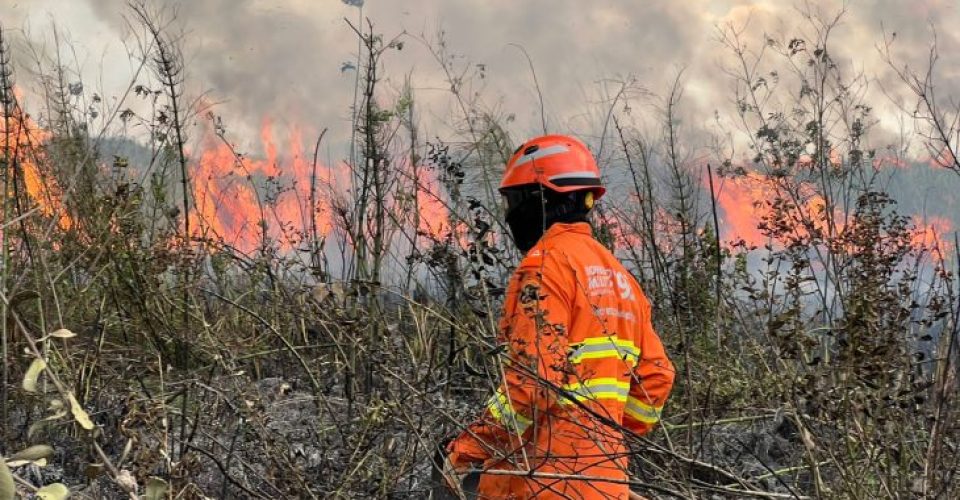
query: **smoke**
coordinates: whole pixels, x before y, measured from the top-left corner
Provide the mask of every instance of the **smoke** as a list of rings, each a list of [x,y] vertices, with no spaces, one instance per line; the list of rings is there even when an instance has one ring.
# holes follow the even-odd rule
[[[438,0],[317,2],[309,0],[206,0],[201,2],[154,0],[150,5],[177,13],[176,25],[182,28],[189,81],[195,94],[207,91],[230,128],[254,138],[264,116],[280,125],[295,123],[316,130],[329,126],[333,140],[348,138],[356,72],[357,37],[346,21],[365,27],[367,17],[386,38],[406,32],[404,49],[386,54],[382,90],[399,89],[405,76],[411,74],[423,120],[430,130],[441,133],[455,111],[439,66],[420,38],[435,42],[441,30],[455,66],[485,69],[481,87],[491,107],[516,117],[511,131],[521,137],[540,131],[539,101],[525,56],[511,44],[521,45],[531,57],[544,98],[549,129],[597,136],[603,121],[603,82],[634,75],[641,86],[655,94],[665,94],[674,77],[683,69],[685,86],[684,117],[690,134],[705,127],[717,110],[722,115],[732,113],[731,82],[722,69],[732,64],[729,53],[717,40],[718,28],[729,25],[742,28],[753,49],[759,48],[768,34],[781,37],[801,36],[802,16],[792,3],[769,0],[744,1],[624,2],[613,0],[533,0],[520,3],[506,0],[465,0],[451,3]],[[938,28],[946,89],[958,88],[960,43],[950,28],[960,22],[960,14],[952,2],[938,0],[858,2],[819,1],[814,8],[827,17],[846,4],[847,13],[833,37],[836,53],[852,71],[863,71],[871,80],[870,103],[888,102],[886,95],[905,96],[876,50],[884,32],[897,33],[894,53],[915,67],[925,64],[932,26]],[[53,15],[58,23],[70,26],[108,25],[116,38],[125,34],[126,0],[86,0],[74,2],[90,12],[61,17],[49,1],[23,2],[18,6],[0,6],[4,20]],[[653,123],[658,120],[651,106],[640,107],[638,120]],[[104,61],[104,70],[129,67],[125,63]]]
[[[496,114],[515,117],[507,125],[516,140],[541,131],[540,101],[525,53],[529,55],[542,95],[549,132],[574,132],[597,146],[618,81],[633,78],[645,91],[631,95],[632,102],[618,102],[618,114],[630,107],[632,124],[654,137],[661,133],[663,97],[681,71],[684,97],[677,116],[685,153],[694,158],[707,156],[715,117],[736,117],[732,77],[726,71],[737,67],[732,52],[718,40],[721,29],[738,29],[752,54],[764,49],[768,36],[786,41],[796,38],[812,40],[817,36],[804,19],[804,7],[773,0],[693,0],[682,2],[643,2],[560,0],[462,0],[454,3],[440,0],[343,0],[334,3],[311,0],[225,0],[179,1],[152,0],[149,5],[175,15],[173,34],[182,33],[188,91],[214,102],[232,139],[240,141],[241,152],[271,157],[259,134],[265,121],[272,123],[279,139],[301,134],[308,144],[321,128],[331,129],[324,141],[333,149],[326,164],[334,165],[346,155],[357,72],[362,66],[357,60],[358,41],[353,26],[366,30],[368,21],[388,40],[400,34],[404,48],[385,53],[380,90],[397,93],[409,75],[427,138],[451,139],[451,128],[461,117],[435,53],[443,43],[447,64],[456,77],[462,72],[478,75],[474,87],[464,87],[468,100],[475,89]],[[879,0],[875,2],[828,0],[814,4],[812,14],[829,20],[843,8],[847,11],[831,37],[831,56],[847,76],[863,73],[866,90],[863,100],[873,106],[878,123],[871,148],[895,142],[899,117],[913,106],[912,98],[879,53],[885,36],[894,40],[892,50],[897,63],[924,70],[935,30],[940,51],[938,88],[942,97],[954,97],[960,89],[960,38],[952,27],[960,23],[960,13],[952,2],[936,0],[909,2]],[[126,0],[79,0],[75,2],[37,1],[0,5],[0,15],[7,25],[42,24],[52,18],[80,44],[116,40],[128,35]],[[130,72],[124,53],[93,66],[111,76]],[[908,191],[915,176],[894,187],[903,200],[929,200],[931,194]],[[299,154],[290,139],[277,147]],[[905,206],[912,213],[928,213],[926,206]],[[951,216],[943,211],[929,210],[932,216]],[[43,30],[25,31],[28,40]],[[738,125],[729,120],[722,125],[735,129]]]
[[[521,135],[530,132],[540,117],[532,77],[523,54],[509,44],[521,44],[532,57],[554,130],[568,127],[571,115],[579,114],[592,103],[584,103],[600,77],[635,74],[659,78],[663,67],[677,67],[694,58],[696,47],[707,41],[691,12],[665,4],[628,7],[618,2],[536,1],[526,3],[473,1],[451,3],[421,0],[406,2],[342,2],[212,0],[201,2],[155,2],[175,12],[182,29],[189,79],[217,100],[225,101],[220,110],[255,129],[262,117],[293,121],[348,134],[355,76],[357,40],[347,21],[366,27],[359,10],[388,38],[405,31],[409,36],[403,50],[385,56],[387,79],[382,82],[385,89],[396,89],[411,70],[422,109],[452,110],[439,65],[418,38],[435,41],[441,29],[456,64],[484,65],[487,90],[493,102],[502,101],[505,112],[517,115]],[[118,35],[124,31],[124,0],[87,0],[96,16],[113,26]]]

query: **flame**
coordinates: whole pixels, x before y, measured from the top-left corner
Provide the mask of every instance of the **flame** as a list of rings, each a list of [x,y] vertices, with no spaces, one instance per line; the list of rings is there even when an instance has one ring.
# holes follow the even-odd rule
[[[284,141],[277,140],[272,119],[263,119],[259,133],[260,147],[263,152],[263,158],[252,158],[239,155],[211,130],[205,134],[192,169],[192,184],[194,207],[189,218],[193,237],[219,239],[242,252],[249,253],[261,248],[267,240],[276,243],[282,251],[293,251],[303,247],[315,224],[319,238],[326,237],[333,230],[334,196],[349,191],[352,170],[343,162],[333,167],[318,164],[314,170],[312,147],[305,144],[303,129],[297,125],[289,126]],[[452,235],[465,247],[467,241],[467,230],[463,224],[452,225],[441,182],[433,169],[420,167],[414,176],[410,165],[398,165],[417,184],[408,188],[416,203],[418,242],[443,241]],[[387,200],[388,206],[398,221],[412,220],[402,195],[393,195]],[[315,209],[311,215],[311,199],[315,199]]]
[[[652,219],[653,244],[660,254],[670,254],[683,249],[683,223],[679,217],[663,207],[656,207]],[[649,241],[645,242],[643,236],[647,231],[640,227],[643,215],[636,213],[625,213],[613,209],[613,221],[600,221],[610,230],[617,248],[632,251],[637,251],[645,248]],[[637,194],[630,194],[629,201],[638,204],[643,202]],[[695,230],[698,235],[703,236],[703,228],[698,227]],[[631,219],[633,222],[628,222],[624,219]]]
[[[944,217],[935,216],[927,217],[923,217],[919,215],[915,215],[911,218],[914,228],[911,243],[914,248],[929,250],[937,249],[943,252],[951,250],[953,246],[949,240],[943,238],[954,229],[950,220]]]
[[[191,174],[193,206],[189,215],[192,237],[219,240],[245,253],[257,251],[268,241],[277,245],[282,252],[302,250],[315,225],[318,237],[326,238],[333,230],[334,199],[350,190],[351,168],[343,163],[313,166],[313,142],[306,144],[304,128],[296,125],[286,127],[286,135],[277,134],[272,120],[264,118],[259,131],[261,158],[251,158],[238,154],[210,129],[203,137],[198,152],[192,153]],[[406,170],[407,202],[397,193],[388,199],[389,209],[399,223],[411,222],[408,228],[416,230],[418,244],[454,239],[463,248],[470,246],[466,223],[453,221],[444,188],[436,169],[401,164],[397,167]],[[63,203],[64,191],[44,167],[45,144],[52,136],[19,110],[5,130],[6,120],[0,120],[0,144],[19,161],[25,193],[43,216],[55,219],[62,230],[74,228],[74,220],[68,215]],[[771,242],[762,227],[776,215],[769,202],[787,193],[778,180],[750,171],[746,175],[721,180],[715,193],[721,216],[721,242],[742,240],[750,247],[761,247]],[[830,221],[823,215],[827,204],[811,185],[800,184],[792,191],[798,191],[797,205],[790,208],[789,221],[809,220],[815,230],[836,234],[843,232],[846,216],[838,211]],[[912,244],[917,249],[947,249],[953,247],[945,237],[954,229],[950,218],[914,216]],[[655,216],[658,246],[668,251],[677,244],[669,238],[678,233],[673,215],[659,208]],[[619,228],[619,244],[636,246],[641,243],[638,237]],[[889,165],[906,168],[907,162],[890,157],[874,160],[876,166]],[[795,237],[807,237],[808,226],[794,224]],[[953,161],[948,152],[929,162]],[[832,149],[830,163],[840,162],[839,153]],[[409,201],[412,197],[417,211],[410,214]],[[800,158],[801,165],[810,159]]]
[[[452,234],[451,229],[450,211],[444,197],[439,177],[436,171],[430,168],[418,168],[414,177],[417,185],[416,192],[416,200],[418,212],[417,223],[418,234],[423,238],[434,241],[442,241]],[[466,247],[465,228],[459,223],[456,232],[462,246]]]
[[[49,132],[37,126],[29,116],[22,112],[18,105],[14,104],[14,112],[6,119],[0,120],[0,145],[20,167],[24,187],[27,195],[36,205],[42,215],[56,219],[60,229],[67,230],[73,227],[73,221],[67,214],[63,204],[63,191],[54,178],[45,174],[39,166],[45,158],[44,143],[52,136]],[[15,103],[21,100],[21,92],[14,88]],[[12,191],[5,196],[10,197],[15,196]]]
[[[880,169],[887,167],[901,169],[910,169],[910,164],[904,159],[897,155],[889,154],[891,155],[879,155],[874,158],[872,164],[875,169]]]
[[[827,202],[815,189],[812,185],[802,183],[791,187],[797,198],[792,198],[776,179],[763,176],[755,172],[748,172],[745,176],[726,178],[717,189],[715,196],[720,210],[721,228],[721,240],[734,241],[742,241],[749,247],[760,247],[773,242],[764,232],[764,227],[773,220],[786,220],[793,232],[784,236],[796,238],[807,238],[812,230],[825,234],[836,234],[842,232],[846,219],[842,213],[836,208],[832,218],[826,217],[824,213],[827,209]],[[790,208],[786,214],[777,214],[774,206],[769,203],[777,199],[788,199]]]
[[[342,176],[345,167],[332,168],[318,164],[314,181],[312,158],[308,161],[300,127],[290,127],[286,142],[287,150],[282,152],[275,138],[271,120],[264,120],[259,133],[265,159],[245,158],[212,132],[206,133],[192,171],[193,211],[190,215],[193,237],[220,238],[230,246],[247,253],[262,247],[267,240],[278,243],[282,251],[297,249],[315,226],[319,237],[326,236],[332,227],[331,210],[326,193],[337,184],[335,178]]]
[[[783,195],[783,191],[773,179],[766,178],[753,171],[744,176],[726,179],[716,194],[721,213],[721,231],[727,241],[743,240],[748,247],[760,247],[769,243],[777,244],[765,235],[761,227],[774,216],[774,208],[767,202]],[[847,216],[839,209],[835,209],[832,219],[825,218],[826,202],[823,197],[815,192],[813,186],[801,184],[798,190],[800,194],[799,206],[794,207],[795,214],[789,215],[789,219],[797,224],[791,237],[805,237],[809,235],[807,226],[800,222],[801,218],[809,221],[814,229],[824,234],[841,234],[847,225]],[[954,229],[950,218],[938,216],[924,217],[915,214],[911,219],[913,228],[910,246],[918,250],[928,250],[937,249],[941,251],[952,249],[952,244],[944,237]]]
[[[745,176],[725,179],[718,188],[715,196],[721,212],[721,225],[722,239],[731,240],[743,240],[748,246],[757,247],[764,245],[769,239],[760,231],[760,224],[764,214],[763,200],[769,200],[777,193],[772,183],[753,171]]]

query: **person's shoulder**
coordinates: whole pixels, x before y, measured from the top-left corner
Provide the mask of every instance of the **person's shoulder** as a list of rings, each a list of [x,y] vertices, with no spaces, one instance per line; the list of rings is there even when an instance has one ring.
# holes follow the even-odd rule
[[[544,246],[539,244],[526,253],[517,268],[526,271],[532,271],[554,273],[568,267],[562,264],[570,261],[570,253],[569,245],[563,245],[562,242],[554,241]]]
[[[548,260],[545,256],[553,254],[553,250],[540,245],[536,245],[524,255],[518,267],[520,269],[538,269],[544,267],[544,266]]]
[[[606,248],[589,233],[578,231],[567,230],[554,233],[549,233],[526,254],[518,267],[523,268],[552,268],[557,269],[567,267],[574,262],[578,262],[584,259],[595,259],[599,254],[612,256]]]

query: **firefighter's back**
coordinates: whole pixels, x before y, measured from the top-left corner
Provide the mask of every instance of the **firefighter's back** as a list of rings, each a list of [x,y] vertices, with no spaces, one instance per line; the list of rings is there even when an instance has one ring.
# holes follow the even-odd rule
[[[625,448],[619,427],[631,384],[631,373],[640,355],[640,321],[645,312],[646,300],[635,281],[611,252],[593,238],[588,223],[554,226],[535,249],[543,252],[543,273],[564,289],[569,310],[567,365],[557,407],[538,422],[535,456],[545,457],[538,470],[554,470],[559,473],[614,480],[589,480],[558,482],[553,487],[564,491],[543,490],[542,494],[573,498],[627,498],[627,485],[617,482],[627,479]]]

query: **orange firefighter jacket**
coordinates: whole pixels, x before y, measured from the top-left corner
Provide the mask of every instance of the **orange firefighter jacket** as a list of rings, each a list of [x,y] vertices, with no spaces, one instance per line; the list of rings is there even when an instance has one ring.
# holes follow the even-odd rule
[[[448,446],[454,467],[483,467],[478,498],[627,498],[627,459],[621,428],[643,435],[657,423],[674,381],[674,369],[651,323],[651,306],[635,280],[609,251],[593,238],[588,223],[553,224],[522,261],[511,279],[499,328],[499,344],[503,346],[502,383],[487,404],[484,415]]]

